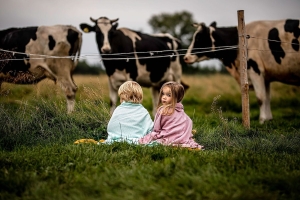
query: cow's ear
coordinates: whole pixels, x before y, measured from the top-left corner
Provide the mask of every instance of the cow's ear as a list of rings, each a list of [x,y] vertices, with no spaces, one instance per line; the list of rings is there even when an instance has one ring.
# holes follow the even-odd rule
[[[80,26],[81,30],[85,32],[86,33],[92,32],[95,31],[95,27],[93,27],[87,24],[82,23],[81,25],[80,23]]]
[[[118,23],[116,23],[113,25],[113,29],[116,30],[118,26]]]
[[[211,27],[216,28],[217,24],[214,20],[210,25]]]

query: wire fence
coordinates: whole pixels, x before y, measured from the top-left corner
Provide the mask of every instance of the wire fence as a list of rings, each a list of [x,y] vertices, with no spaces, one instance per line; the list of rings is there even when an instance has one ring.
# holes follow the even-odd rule
[[[128,61],[132,59],[151,59],[167,57],[181,56],[185,55],[188,49],[182,49],[155,51],[131,52],[123,53],[119,53],[105,54],[103,58],[103,54],[88,54],[77,56],[71,55],[73,56],[55,56],[38,54],[34,54],[21,52],[10,50],[0,49],[0,62],[14,61],[28,59],[32,60],[33,59],[43,59],[47,58],[56,59],[60,59],[65,58],[74,60],[75,59],[82,59],[93,58],[101,60],[124,60]],[[232,50],[238,50],[238,45],[234,45],[230,46],[220,46],[212,48],[213,47],[197,48],[193,48],[193,52],[190,54],[205,53]],[[287,44],[299,46],[299,44],[295,43],[283,42],[278,40],[274,40],[256,37],[251,36],[247,35],[247,39],[252,39],[265,40],[271,42],[285,43]],[[247,48],[248,52],[250,50],[271,52],[283,52],[282,50],[276,49],[267,49]],[[11,58],[16,56],[14,55],[25,55],[25,58]],[[294,51],[284,52],[287,53],[298,53],[300,52]],[[1,52],[5,52],[5,56],[1,56]],[[242,35],[238,37],[243,37]]]

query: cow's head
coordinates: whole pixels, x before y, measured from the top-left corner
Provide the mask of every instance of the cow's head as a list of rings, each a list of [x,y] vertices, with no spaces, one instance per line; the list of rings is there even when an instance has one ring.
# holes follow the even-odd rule
[[[94,18],[90,17],[90,20],[96,24],[94,26],[90,26],[90,25],[84,23],[80,24],[80,28],[85,32],[87,33],[92,32],[96,32],[96,38],[99,51],[103,54],[108,53],[112,53],[111,47],[110,44],[110,39],[114,34],[118,25],[118,23],[114,23],[118,21],[118,18],[113,20],[111,20],[106,17],[101,17],[97,19],[92,19]]]
[[[189,64],[206,60],[213,58],[213,52],[210,50],[214,50],[215,46],[214,45],[214,39],[212,36],[213,31],[215,31],[216,26],[216,22],[214,22],[208,27],[203,23],[196,23],[192,24],[196,29],[195,33],[194,33],[192,41],[189,47],[185,56],[184,57],[184,61]]]

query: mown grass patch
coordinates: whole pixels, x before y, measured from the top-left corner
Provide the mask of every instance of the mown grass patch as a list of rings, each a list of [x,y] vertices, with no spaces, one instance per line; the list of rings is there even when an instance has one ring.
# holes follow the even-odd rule
[[[296,199],[299,195],[299,155],[281,151],[272,153],[241,148],[222,148],[213,150],[195,151],[160,146],[152,147],[135,146],[121,143],[110,145],[95,145],[91,144],[71,145],[57,145],[37,146],[29,148],[19,148],[12,152],[1,152],[0,156],[1,164],[1,196],[11,199],[19,197],[33,199],[63,199],[67,198],[76,199],[92,199],[96,198],[107,199],[184,199],[188,198],[197,199],[207,198],[212,199],[258,199]]]

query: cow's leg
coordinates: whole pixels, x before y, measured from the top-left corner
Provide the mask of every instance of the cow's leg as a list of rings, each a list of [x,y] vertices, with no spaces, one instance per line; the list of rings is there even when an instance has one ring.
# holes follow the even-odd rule
[[[67,113],[70,113],[74,111],[75,103],[75,96],[77,89],[77,87],[73,80],[71,73],[71,71],[74,66],[74,64],[72,60],[68,59],[47,59],[47,63],[40,63],[36,65],[45,69],[45,75],[49,78],[58,82],[58,83],[62,89],[66,96],[67,102]],[[38,73],[38,70],[32,70],[32,73]],[[39,68],[34,68],[37,69]]]
[[[152,113],[154,117],[156,113],[156,112],[159,99],[158,100],[159,96],[159,89],[154,87],[151,87],[152,99]]]
[[[128,76],[128,75],[125,70],[118,70],[116,69],[114,73],[108,77],[109,81],[109,90],[110,104],[111,108],[110,110],[110,114],[112,114],[115,109],[116,108],[118,99],[119,99],[118,94],[118,90],[121,85],[125,82],[129,80],[131,80]]]
[[[266,121],[271,120],[273,119],[271,111],[270,98],[271,98],[270,93],[270,83],[266,81],[265,80],[263,76],[261,74],[259,75],[253,71],[249,73],[250,77],[251,80],[254,87],[255,92],[257,100],[259,104],[260,108],[260,113],[259,120],[260,124],[262,124]]]
[[[67,106],[67,112],[70,113],[74,111],[75,103],[75,96],[78,88],[77,87],[74,82],[70,83],[69,87],[68,85],[66,90]]]
[[[60,85],[66,96],[67,102],[67,113],[70,113],[74,111],[75,103],[75,96],[77,89],[77,87],[73,81],[71,75],[64,77],[58,77],[58,79],[57,79]]]
[[[260,116],[259,120],[262,125],[265,121],[273,120],[271,109],[271,99],[270,88],[270,84],[269,82],[265,82],[265,95],[263,99],[262,100],[262,104],[260,106]]]
[[[262,91],[258,94],[261,96],[256,95],[258,102],[260,106],[259,121],[260,124],[262,124],[266,121],[273,119],[273,118],[271,110],[271,99],[270,88],[270,84],[269,82],[265,82],[264,84],[263,91]],[[256,92],[255,92],[256,94],[258,93]]]
[[[110,112],[111,116],[112,114],[115,109],[117,105],[118,97],[118,89],[115,87],[114,86],[112,82],[111,78],[109,78],[109,89],[110,105]]]

